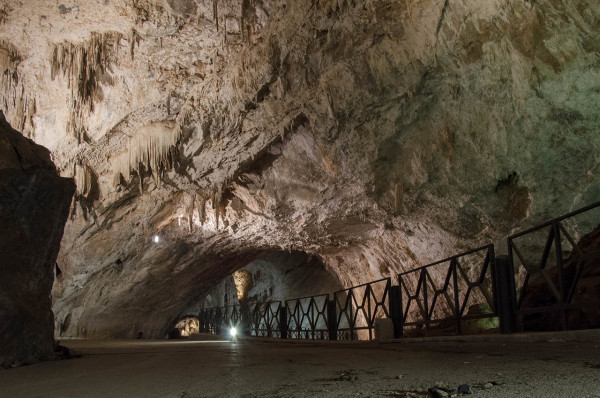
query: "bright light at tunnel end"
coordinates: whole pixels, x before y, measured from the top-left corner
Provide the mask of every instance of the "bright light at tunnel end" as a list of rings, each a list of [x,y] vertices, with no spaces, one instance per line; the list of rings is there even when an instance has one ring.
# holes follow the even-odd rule
[[[237,329],[234,327],[232,327],[229,332],[230,336],[232,337],[236,337],[237,333]]]

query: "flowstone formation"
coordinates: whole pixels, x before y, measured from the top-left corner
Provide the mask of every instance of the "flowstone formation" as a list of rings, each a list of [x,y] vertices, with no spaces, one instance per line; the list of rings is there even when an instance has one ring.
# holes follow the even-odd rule
[[[0,111],[0,325],[0,368],[24,365],[40,359],[51,359],[54,354],[54,322],[50,298],[57,256],[75,185],[71,179],[59,177],[47,150],[27,139],[10,127]]]
[[[275,0],[67,0],[60,5],[39,0],[4,5],[0,14],[0,65],[3,69],[1,108],[29,137],[49,148],[63,176],[75,177],[78,186],[58,261],[62,272],[52,290],[58,335],[105,337],[163,336],[172,321],[226,275],[269,253],[293,250],[320,257],[326,268],[344,287],[392,275],[484,243],[502,243],[508,233],[599,199],[600,92],[600,3],[586,0],[422,0],[388,1],[319,0],[290,2]]]

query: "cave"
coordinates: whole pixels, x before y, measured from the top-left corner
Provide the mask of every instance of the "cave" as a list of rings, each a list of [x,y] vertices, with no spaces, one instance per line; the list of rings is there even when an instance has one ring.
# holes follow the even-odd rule
[[[450,396],[472,390],[493,396],[516,396],[530,388],[535,396],[569,396],[568,385],[580,384],[583,394],[598,394],[600,291],[600,3],[588,0],[314,0],[290,2],[285,0],[24,0],[0,5],[0,394],[51,396],[165,396]],[[545,370],[556,377],[519,379]],[[507,371],[492,362],[494,355],[505,362]],[[462,368],[482,360],[476,371]]]

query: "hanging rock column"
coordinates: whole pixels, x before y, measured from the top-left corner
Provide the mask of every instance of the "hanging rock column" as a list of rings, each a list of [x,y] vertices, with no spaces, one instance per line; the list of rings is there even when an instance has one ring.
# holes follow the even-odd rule
[[[57,255],[75,186],[73,180],[59,177],[47,149],[22,136],[8,124],[0,111],[0,368],[22,365],[53,357],[54,337],[54,321],[51,306],[51,292]]]

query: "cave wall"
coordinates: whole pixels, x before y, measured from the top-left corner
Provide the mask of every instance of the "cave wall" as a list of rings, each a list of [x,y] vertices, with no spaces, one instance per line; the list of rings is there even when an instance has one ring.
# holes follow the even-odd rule
[[[49,359],[54,357],[54,321],[50,297],[54,276],[56,260],[75,185],[71,179],[59,177],[46,149],[25,138],[8,124],[0,111],[0,368],[18,366],[31,363],[40,359]]]
[[[77,190],[58,261],[63,272],[52,289],[58,334],[94,337],[135,337],[140,328],[161,337],[172,318],[203,297],[216,282],[268,252],[297,249],[320,257],[344,287],[413,268],[483,243],[496,242],[502,252],[507,234],[599,199],[600,3],[587,0],[422,0],[388,1],[316,0],[290,3],[276,0],[149,0],[73,1],[58,5],[39,0],[3,5],[0,27],[0,66],[4,69],[1,109],[33,140],[48,147],[62,175],[76,178]]]
[[[343,288],[334,275],[329,274],[320,259],[302,252],[275,252],[251,262],[225,278],[207,292],[200,302],[188,308],[184,313],[191,315],[198,314],[200,309],[237,305],[240,301],[253,302],[279,301],[322,294],[332,293]]]

